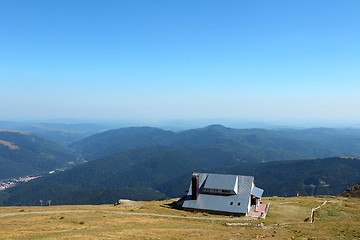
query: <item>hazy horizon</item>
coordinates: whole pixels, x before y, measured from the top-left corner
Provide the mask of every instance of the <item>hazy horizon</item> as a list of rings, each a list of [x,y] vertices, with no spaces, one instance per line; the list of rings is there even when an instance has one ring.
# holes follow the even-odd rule
[[[286,121],[284,120],[272,121],[242,119],[165,119],[156,121],[136,119],[16,119],[8,120],[0,119],[0,129],[18,130],[31,126],[50,124],[49,127],[53,126],[55,127],[59,124],[66,128],[66,125],[70,126],[75,125],[84,125],[82,124],[104,127],[104,129],[113,129],[127,127],[155,127],[175,131],[179,131],[200,128],[206,127],[212,125],[222,125],[226,127],[242,129],[260,128],[263,129],[298,129],[321,128],[336,128],[340,129],[351,128],[357,129],[360,128],[360,123],[356,122],[335,122],[327,121],[329,122],[311,120],[305,121]]]
[[[357,29],[360,23],[360,2],[353,0],[344,2],[323,0],[273,1],[145,1],[52,1],[38,0],[34,1],[16,0],[0,2],[0,87],[0,120],[28,120],[75,119],[89,121],[132,121],[136,122],[195,121],[221,120],[230,122],[241,121],[273,125],[336,126],[359,127],[360,113],[357,109],[360,102],[360,33]]]

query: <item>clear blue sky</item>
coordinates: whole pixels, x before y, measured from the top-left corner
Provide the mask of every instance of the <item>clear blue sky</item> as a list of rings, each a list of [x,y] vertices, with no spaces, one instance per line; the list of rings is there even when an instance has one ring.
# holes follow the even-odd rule
[[[360,0],[337,1],[327,0],[220,1],[146,0],[93,1],[89,0],[1,0],[0,8],[0,120],[65,118],[88,119],[134,119],[147,120],[225,118],[234,119],[280,120],[360,121]]]

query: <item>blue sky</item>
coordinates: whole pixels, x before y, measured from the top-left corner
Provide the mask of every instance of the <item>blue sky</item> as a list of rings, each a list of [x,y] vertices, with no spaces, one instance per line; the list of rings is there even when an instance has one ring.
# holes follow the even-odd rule
[[[215,118],[220,119],[248,119],[268,121],[322,121],[355,122],[360,121],[358,106],[360,102],[360,1],[355,0],[339,1],[324,0],[242,1],[186,1],[133,0],[125,1],[55,0],[49,1],[31,0],[2,0],[0,4],[0,100],[1,120],[18,119],[48,119],[59,118],[82,119],[136,119],[140,120],[197,119]]]

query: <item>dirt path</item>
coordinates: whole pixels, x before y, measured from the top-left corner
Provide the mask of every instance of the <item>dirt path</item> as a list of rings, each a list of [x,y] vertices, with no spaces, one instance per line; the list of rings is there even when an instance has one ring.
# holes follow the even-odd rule
[[[164,214],[146,213],[134,212],[112,211],[104,211],[84,210],[61,210],[57,211],[49,211],[27,212],[4,213],[0,214],[0,218],[7,217],[22,215],[43,214],[51,214],[72,213],[109,213],[123,215],[145,216],[150,217],[159,217],[168,218],[185,219],[203,220],[218,221],[242,221],[255,220],[258,218],[248,217],[234,217],[230,218],[210,217],[200,217],[184,216],[172,215]]]
[[[310,223],[313,223],[315,219],[315,215],[314,217],[315,211],[316,211],[320,209],[322,207],[328,202],[326,201],[325,200],[322,204],[315,208],[312,208],[311,213],[310,219]]]

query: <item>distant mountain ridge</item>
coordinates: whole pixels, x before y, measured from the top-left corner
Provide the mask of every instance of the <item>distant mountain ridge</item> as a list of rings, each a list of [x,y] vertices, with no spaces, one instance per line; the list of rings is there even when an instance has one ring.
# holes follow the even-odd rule
[[[12,130],[15,129],[25,132],[59,143],[63,145],[67,145],[73,142],[78,141],[93,134],[105,131],[114,128],[105,124],[105,125],[89,123],[75,123],[70,121],[66,123],[46,122],[31,122],[33,121],[24,122],[0,121],[0,129]]]
[[[70,163],[75,164],[83,161],[74,152],[71,148],[69,148],[22,131],[16,131],[0,130],[0,179],[4,179],[14,177],[18,177],[28,175],[38,174],[42,172],[47,171],[66,166]]]
[[[88,160],[92,160],[99,159],[103,157],[108,156],[128,150],[160,145],[167,146],[171,145],[174,142],[176,134],[174,132],[163,130],[158,128],[146,127],[131,127],[127,128],[123,128],[114,130],[110,130],[102,133],[95,134],[91,136],[69,145]]]
[[[37,123],[35,124],[29,124],[21,127],[20,129],[27,132],[49,140],[54,141],[63,145],[67,145],[71,143],[92,135],[99,132],[103,132],[109,128],[93,124],[83,124],[85,123],[77,124],[70,124],[48,123]]]
[[[221,125],[212,125],[207,127],[183,131],[177,133],[156,128],[146,127],[135,127],[112,130],[96,134],[69,145],[73,148],[87,159],[91,161],[125,151],[135,149],[154,146],[190,146],[194,147],[199,146],[216,147],[229,152],[233,153],[235,157],[241,161],[257,162],[262,161],[280,160],[301,159],[322,158],[326,157],[347,155],[352,156],[360,156],[360,130],[326,129],[312,129],[298,130],[286,129],[276,130],[254,129],[234,129],[225,127]]]

